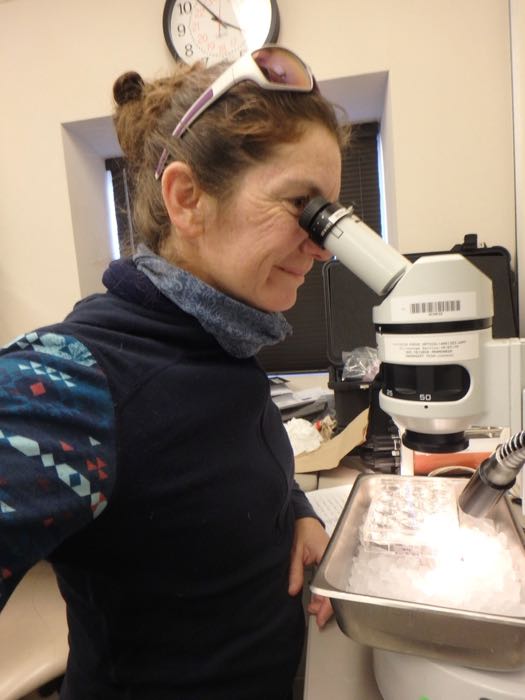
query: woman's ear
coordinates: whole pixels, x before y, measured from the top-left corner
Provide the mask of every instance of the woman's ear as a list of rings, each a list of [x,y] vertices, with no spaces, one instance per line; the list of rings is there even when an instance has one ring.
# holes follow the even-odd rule
[[[170,220],[177,230],[178,236],[193,237],[200,234],[203,226],[202,213],[200,204],[203,193],[189,165],[180,161],[176,161],[171,163],[166,167],[162,176],[162,193],[164,201]]]

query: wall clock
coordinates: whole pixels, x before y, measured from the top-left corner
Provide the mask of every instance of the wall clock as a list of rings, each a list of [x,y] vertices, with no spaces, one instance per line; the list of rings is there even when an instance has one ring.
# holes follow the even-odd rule
[[[168,48],[174,57],[187,63],[203,60],[209,65],[225,60],[233,61],[247,51],[256,49],[265,44],[276,42],[279,32],[279,15],[277,0],[166,0],[163,13],[163,31]]]

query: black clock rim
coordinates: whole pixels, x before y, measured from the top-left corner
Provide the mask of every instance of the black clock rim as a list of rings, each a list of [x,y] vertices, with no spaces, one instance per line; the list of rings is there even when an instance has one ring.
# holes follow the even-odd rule
[[[173,57],[178,60],[184,60],[177,52],[174,46],[171,34],[171,18],[176,0],[166,0],[163,11],[163,16],[162,20],[163,32],[166,44]],[[277,41],[280,29],[280,15],[277,0],[270,0],[271,12],[271,22],[268,34],[264,43],[272,43]]]

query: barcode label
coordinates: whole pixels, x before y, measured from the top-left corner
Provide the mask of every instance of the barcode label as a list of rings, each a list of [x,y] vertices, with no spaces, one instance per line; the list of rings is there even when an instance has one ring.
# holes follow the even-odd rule
[[[423,313],[430,314],[439,314],[449,312],[456,312],[461,311],[461,301],[456,299],[457,300],[449,300],[431,301],[419,302],[410,304],[410,314],[419,314]]]
[[[419,321],[426,319],[443,321],[474,317],[477,311],[476,296],[475,292],[449,292],[444,291],[434,294],[429,292],[418,295],[402,296],[391,298],[391,313],[398,323]]]

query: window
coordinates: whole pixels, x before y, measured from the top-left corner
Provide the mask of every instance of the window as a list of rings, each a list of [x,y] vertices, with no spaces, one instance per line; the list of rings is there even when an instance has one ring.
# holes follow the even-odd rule
[[[124,255],[133,254],[135,247],[135,239],[132,220],[131,209],[131,204],[133,196],[131,183],[126,168],[126,164],[124,158],[112,158],[105,161],[106,170],[110,172],[112,181],[114,202],[114,212],[117,225],[118,245],[120,255]]]

